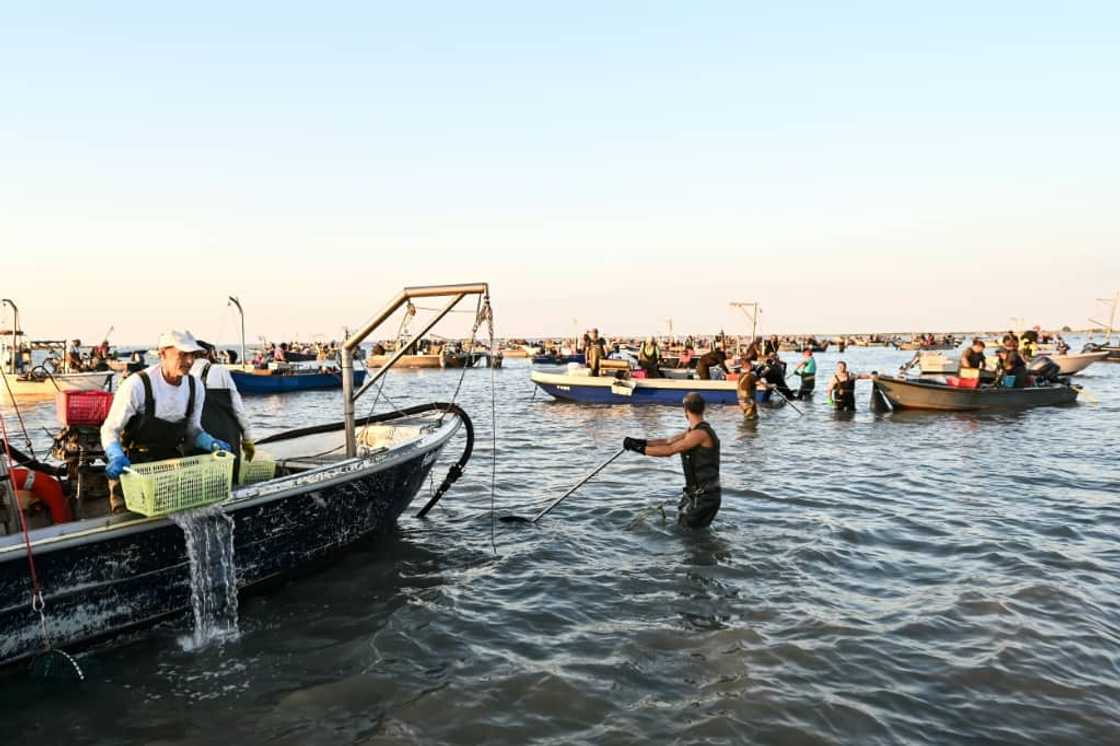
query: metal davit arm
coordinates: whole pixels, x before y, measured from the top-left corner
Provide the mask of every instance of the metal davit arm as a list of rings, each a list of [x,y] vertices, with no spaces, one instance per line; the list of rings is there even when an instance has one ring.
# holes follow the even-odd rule
[[[343,394],[347,457],[355,457],[357,453],[354,423],[355,417],[355,403],[358,398],[391,369],[405,353],[408,345],[400,346],[387,363],[374,375],[370,377],[358,392],[354,393],[353,378],[354,365],[353,352],[363,341],[405,303],[417,298],[452,297],[448,303],[413,339],[418,339],[424,336],[457,305],[466,295],[480,295],[488,299],[489,292],[488,283],[413,287],[405,288],[392,299],[387,306],[365,325],[348,338],[343,345],[341,352]]]

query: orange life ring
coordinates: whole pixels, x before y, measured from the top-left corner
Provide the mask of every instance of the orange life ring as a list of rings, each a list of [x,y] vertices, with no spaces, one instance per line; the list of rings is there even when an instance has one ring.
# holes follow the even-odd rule
[[[22,492],[28,492],[47,507],[53,521],[55,525],[72,521],[73,517],[63,491],[61,483],[57,478],[42,472],[34,471],[21,467],[14,467],[12,473],[17,491]],[[22,494],[20,500],[21,504],[26,506],[28,502]]]

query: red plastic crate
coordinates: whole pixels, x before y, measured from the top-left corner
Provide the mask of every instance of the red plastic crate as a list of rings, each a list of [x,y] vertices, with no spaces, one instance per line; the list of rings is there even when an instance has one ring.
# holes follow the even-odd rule
[[[56,394],[56,413],[59,424],[65,427],[100,426],[107,417],[113,398],[113,394],[103,391],[61,391]]]
[[[946,378],[948,385],[959,388],[973,389],[978,388],[980,382],[979,378],[964,378],[953,376],[947,376]]]

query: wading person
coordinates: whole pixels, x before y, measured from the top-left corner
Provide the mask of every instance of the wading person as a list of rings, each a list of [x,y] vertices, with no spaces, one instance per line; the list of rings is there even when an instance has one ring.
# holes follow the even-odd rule
[[[178,458],[192,451],[209,452],[232,449],[229,444],[213,437],[202,428],[201,415],[205,400],[205,388],[189,373],[195,357],[202,349],[189,332],[170,331],[161,335],[159,342],[159,363],[126,378],[118,389],[100,433],[107,464],[105,471],[110,481],[110,506],[113,513],[124,512],[125,506],[119,480],[121,473],[132,464]]]
[[[720,463],[720,442],[713,429],[703,418],[705,402],[700,394],[692,391],[683,398],[684,413],[689,427],[686,431],[665,439],[648,440],[626,437],[623,442],[623,447],[634,452],[655,457],[668,457],[680,453],[685,479],[685,488],[679,504],[678,523],[682,526],[690,528],[704,528],[711,524],[721,506]]]
[[[817,369],[816,361],[811,347],[806,347],[803,352],[803,359],[795,368],[794,373],[799,376],[801,380],[799,389],[793,397],[799,400],[805,400],[810,399],[815,388],[815,381]]]
[[[785,381],[785,373],[786,367],[776,352],[769,354],[761,371],[760,376],[763,380],[787,399],[793,398],[794,394]]]
[[[859,379],[870,379],[869,374],[856,374],[849,371],[846,362],[838,361],[835,373],[829,383],[827,390],[828,395],[838,411],[855,411],[855,382]]]
[[[759,379],[748,361],[744,357],[739,375],[736,392],[739,406],[746,420],[758,420],[758,413],[756,395],[756,391]]]
[[[189,373],[199,379],[205,389],[205,399],[201,415],[201,425],[203,430],[231,446],[230,451],[237,456],[233,473],[233,482],[237,483],[240,464],[240,452],[244,452],[246,461],[252,461],[255,455],[255,446],[248,417],[236,385],[225,366],[216,364],[216,349],[208,343],[199,339],[198,343],[205,353],[196,358]]]

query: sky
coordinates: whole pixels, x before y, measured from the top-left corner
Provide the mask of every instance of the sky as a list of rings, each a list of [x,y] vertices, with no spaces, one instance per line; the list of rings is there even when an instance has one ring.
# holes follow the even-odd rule
[[[612,336],[675,332],[745,331],[749,325],[731,301],[759,301],[765,332],[1003,329],[1014,323],[1082,326],[1120,286],[1120,95],[1120,5],[1113,3],[760,3],[740,2],[397,3],[8,3],[0,13],[0,294],[20,304],[25,330],[35,337],[97,337],[113,325],[115,343],[147,343],[169,326],[228,340],[237,325],[226,296],[242,298],[249,339],[339,334],[367,318],[405,285],[489,281],[499,336],[560,335],[595,325]],[[461,314],[443,333],[461,333],[470,318]]]

